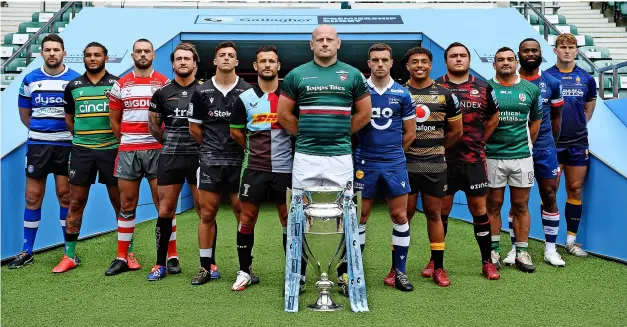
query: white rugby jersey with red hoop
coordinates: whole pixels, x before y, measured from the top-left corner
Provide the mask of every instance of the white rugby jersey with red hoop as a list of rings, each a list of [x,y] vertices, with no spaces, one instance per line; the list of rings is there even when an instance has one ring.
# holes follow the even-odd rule
[[[149,77],[136,77],[133,71],[129,73],[118,80],[113,87],[110,94],[110,101],[109,108],[112,110],[123,110],[123,115],[121,125],[121,139],[119,151],[133,151],[144,150],[159,149],[163,146],[150,134],[148,125],[149,119],[149,104],[153,94],[157,90],[167,83],[169,79],[160,73],[153,70]]]

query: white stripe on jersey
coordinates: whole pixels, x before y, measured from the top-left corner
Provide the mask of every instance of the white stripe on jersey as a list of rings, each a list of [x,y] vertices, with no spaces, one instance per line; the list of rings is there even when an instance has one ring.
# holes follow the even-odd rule
[[[122,122],[146,122],[146,124],[149,120],[149,111],[145,109],[125,109],[123,112]]]
[[[31,118],[61,118],[65,117],[64,107],[36,107],[32,109],[32,113]]]
[[[63,92],[65,88],[69,81],[57,79],[45,79],[43,80],[35,81],[30,83],[28,87],[31,95],[37,91],[49,91],[56,92],[54,91]]]
[[[28,134],[29,139],[32,139],[38,141],[71,141],[72,139],[72,134],[68,131],[48,133],[44,133],[32,131],[29,131]]]
[[[125,100],[131,98],[151,98],[153,94],[152,90],[153,86],[159,88],[160,86],[149,84],[132,84],[134,85],[123,86],[120,93],[122,97],[119,99]]]
[[[121,144],[127,145],[134,144],[142,144],[155,143],[156,141],[152,135],[148,134],[131,134],[125,133],[124,135],[123,133],[121,140]]]
[[[301,106],[298,108],[305,110],[334,110],[347,111],[351,111],[351,107],[331,106]]]
[[[403,117],[402,120],[408,120],[416,118],[416,115],[414,114],[406,117]]]

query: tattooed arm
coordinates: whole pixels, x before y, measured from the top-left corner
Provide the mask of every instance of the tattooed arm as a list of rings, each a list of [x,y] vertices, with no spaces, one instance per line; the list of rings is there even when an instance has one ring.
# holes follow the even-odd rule
[[[163,144],[163,137],[164,129],[162,126],[163,121],[162,116],[160,113],[150,111],[149,114],[149,130],[151,134],[159,143]]]

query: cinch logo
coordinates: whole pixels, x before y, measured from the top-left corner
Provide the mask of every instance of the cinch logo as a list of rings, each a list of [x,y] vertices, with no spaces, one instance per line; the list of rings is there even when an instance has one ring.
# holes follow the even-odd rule
[[[230,117],[231,113],[227,111],[213,110],[215,111],[211,111],[208,113],[210,117]]]
[[[63,97],[47,96],[41,96],[41,94],[37,94],[39,95],[35,98],[35,104],[39,105],[58,104],[64,104],[64,102]]]
[[[104,112],[108,112],[108,103],[106,102],[98,104],[89,104],[86,100],[83,104],[79,105],[79,113],[87,113]]]
[[[144,108],[149,106],[149,104],[150,100],[146,99],[136,99],[132,100],[128,100],[124,101],[124,105],[125,107],[130,109],[137,108]]]
[[[274,123],[278,122],[278,118],[277,113],[264,113],[262,114],[257,114],[253,115],[252,125],[253,124]]]

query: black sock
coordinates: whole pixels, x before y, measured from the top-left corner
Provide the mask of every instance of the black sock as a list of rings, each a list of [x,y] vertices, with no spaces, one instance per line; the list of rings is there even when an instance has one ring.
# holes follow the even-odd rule
[[[342,253],[340,257],[339,256],[340,260],[342,260],[337,269],[337,272],[338,276],[342,276],[345,273],[347,273],[348,267],[346,260],[345,262],[346,254],[346,248],[344,248]]]
[[[491,229],[489,219],[487,214],[477,216],[473,216],[474,229],[475,237],[480,249],[481,254],[482,262],[489,262],[491,255],[491,235],[490,231]]]
[[[252,264],[252,251],[254,243],[254,227],[240,224],[237,233],[237,249],[239,261],[240,269],[245,272],[249,272]]]
[[[448,227],[448,219],[449,215],[447,214],[448,215],[441,214],[441,218],[443,225],[444,231],[444,235],[446,238]]]
[[[216,255],[216,249],[218,232],[217,221],[217,219],[216,218],[214,225],[215,223],[215,234],[212,246],[212,255],[210,258],[211,264],[216,264],[216,259],[215,261]]]
[[[395,259],[394,246],[392,246],[392,252],[391,250],[392,256],[392,260],[391,270],[392,272],[395,268]]]
[[[158,217],[155,230],[156,242],[157,257],[156,264],[158,265],[165,266],[167,257],[169,241],[172,233],[172,218]]]
[[[442,268],[443,268],[443,256],[444,250],[431,250],[431,257],[434,262],[434,270],[436,270]]]

